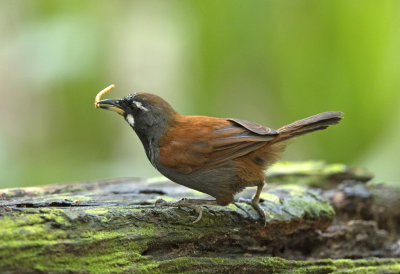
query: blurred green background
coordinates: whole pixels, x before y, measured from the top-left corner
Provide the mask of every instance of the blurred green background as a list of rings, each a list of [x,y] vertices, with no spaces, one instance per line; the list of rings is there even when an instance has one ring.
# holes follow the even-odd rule
[[[339,162],[367,168],[375,174],[378,181],[399,181],[400,127],[400,1],[231,1],[59,1],[12,1],[0,0],[0,172],[0,188],[128,176],[146,177],[159,175],[148,162],[138,139],[126,123],[114,113],[94,109],[93,100],[98,91],[112,83],[117,86],[107,97],[120,97],[135,91],[145,91],[160,95],[182,113],[247,119],[275,128],[309,115],[328,110],[341,110],[346,114],[343,123],[328,130],[299,138],[287,148],[283,160],[323,159],[329,162]]]

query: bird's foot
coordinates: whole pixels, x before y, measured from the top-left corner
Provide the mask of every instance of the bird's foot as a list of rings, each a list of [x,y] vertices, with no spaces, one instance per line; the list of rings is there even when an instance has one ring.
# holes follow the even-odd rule
[[[266,215],[264,210],[260,207],[259,202],[254,200],[254,199],[253,199],[240,198],[236,199],[234,204],[239,208],[248,213],[248,211],[242,206],[238,203],[244,203],[249,205],[253,207],[259,214],[263,220],[264,222],[264,226],[266,226]]]
[[[198,214],[197,218],[193,221],[193,223],[197,223],[202,217],[202,207],[199,205],[191,203],[191,200],[186,198],[181,198],[183,199],[173,202],[168,202],[162,199],[158,199],[155,203],[155,207],[159,208],[166,207],[177,207],[179,208],[184,207],[192,209]]]

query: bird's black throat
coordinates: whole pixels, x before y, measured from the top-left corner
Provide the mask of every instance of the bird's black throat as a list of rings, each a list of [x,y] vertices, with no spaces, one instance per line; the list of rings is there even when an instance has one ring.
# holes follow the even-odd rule
[[[144,148],[147,156],[152,165],[156,167],[156,166],[159,161],[159,144],[160,140],[165,133],[168,123],[165,117],[161,117],[157,115],[152,115],[149,113],[151,115],[146,115],[147,117],[140,117],[135,118],[135,126],[133,127],[137,135],[141,141]]]

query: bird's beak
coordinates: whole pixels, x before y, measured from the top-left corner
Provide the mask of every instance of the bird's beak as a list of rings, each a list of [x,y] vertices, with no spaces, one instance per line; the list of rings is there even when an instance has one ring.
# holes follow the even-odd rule
[[[115,112],[121,115],[123,115],[125,114],[125,110],[124,110],[122,105],[121,104],[122,100],[120,99],[107,99],[97,102],[96,107],[114,111]]]

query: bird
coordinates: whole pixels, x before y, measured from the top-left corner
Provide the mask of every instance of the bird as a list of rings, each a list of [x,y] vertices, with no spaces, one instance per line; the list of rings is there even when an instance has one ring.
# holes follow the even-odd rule
[[[291,123],[276,130],[250,121],[233,118],[220,118],[205,116],[188,116],[178,113],[172,106],[159,96],[149,93],[134,93],[119,99],[109,99],[99,100],[102,95],[109,91],[113,85],[98,94],[95,103],[96,107],[116,112],[123,117],[139,138],[149,161],[161,174],[176,183],[212,196],[215,199],[190,199],[184,198],[174,202],[168,202],[161,199],[157,200],[155,206],[160,207],[184,207],[193,209],[199,214],[194,222],[198,222],[202,215],[202,206],[206,205],[225,206],[236,202],[247,203],[255,209],[266,224],[266,214],[260,205],[260,196],[266,181],[266,169],[278,160],[288,140],[311,132],[326,129],[328,126],[338,124],[342,117],[343,113],[339,111],[330,111],[317,114]],[[256,191],[252,199],[235,199],[235,195],[248,187],[257,187]]]

